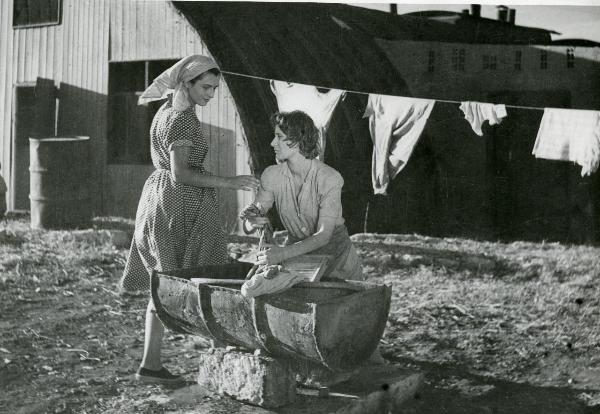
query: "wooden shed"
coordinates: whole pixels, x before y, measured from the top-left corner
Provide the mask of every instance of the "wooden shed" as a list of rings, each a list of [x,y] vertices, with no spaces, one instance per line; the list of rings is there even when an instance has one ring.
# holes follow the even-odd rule
[[[154,77],[175,61],[189,54],[210,54],[198,33],[168,1],[78,0],[26,1],[2,1],[0,8],[0,148],[3,175],[9,183],[9,210],[29,210],[29,137],[83,135],[91,137],[93,174],[92,187],[94,214],[133,217],[145,178],[153,171],[149,156],[148,130],[157,105],[137,106],[137,98]],[[240,119],[226,82],[208,106],[197,110],[210,148],[206,168],[215,174],[230,175],[250,173],[248,152]],[[248,203],[251,195],[222,190],[219,194],[222,218],[228,230],[236,230],[239,207]]]

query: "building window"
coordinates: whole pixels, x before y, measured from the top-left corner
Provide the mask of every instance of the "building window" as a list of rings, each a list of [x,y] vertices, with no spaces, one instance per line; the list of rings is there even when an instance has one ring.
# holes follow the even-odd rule
[[[13,28],[22,28],[43,26],[52,25],[59,25],[61,22],[61,6],[62,0],[14,0],[13,17]]]
[[[522,51],[518,50],[516,51],[515,52],[515,62],[514,66],[515,70],[520,71],[522,70]]]
[[[541,52],[540,50],[540,69],[547,69],[547,68],[548,62],[547,64],[548,57],[547,52],[546,50],[542,50]]]
[[[434,72],[435,68],[435,52],[432,50],[431,49],[428,53],[428,72]]]
[[[156,112],[165,101],[157,101],[144,105],[138,105],[137,102],[139,97],[153,79],[176,62],[172,60],[156,61],[119,62],[109,64],[109,97],[107,150],[107,160],[109,164],[151,164],[149,133],[152,120]]]
[[[455,71],[465,71],[465,50],[463,49],[453,49],[451,58],[452,68]]]
[[[568,48],[566,52],[567,60],[567,68],[574,68],[575,66],[575,60],[574,53],[574,49],[570,48]]]
[[[483,69],[486,70],[496,70],[497,68],[497,56],[493,55],[483,55]]]

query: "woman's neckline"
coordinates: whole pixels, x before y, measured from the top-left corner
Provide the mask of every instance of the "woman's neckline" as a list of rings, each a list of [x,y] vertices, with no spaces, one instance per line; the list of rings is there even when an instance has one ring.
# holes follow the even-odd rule
[[[288,160],[286,163],[289,170],[293,178],[294,177],[299,177],[302,179],[302,183],[306,182],[307,179],[311,170],[312,170],[314,163],[314,159],[307,159],[308,162],[307,165],[306,171],[301,171],[300,173],[296,173],[291,166],[291,164]]]

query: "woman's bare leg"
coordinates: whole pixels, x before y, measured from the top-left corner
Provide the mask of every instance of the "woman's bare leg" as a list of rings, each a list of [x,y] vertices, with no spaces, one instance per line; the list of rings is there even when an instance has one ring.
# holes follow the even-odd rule
[[[162,322],[158,319],[153,302],[150,300],[146,311],[145,328],[145,336],[143,358],[142,357],[141,367],[152,370],[160,370],[162,367],[161,356],[162,338],[163,340],[164,328]]]

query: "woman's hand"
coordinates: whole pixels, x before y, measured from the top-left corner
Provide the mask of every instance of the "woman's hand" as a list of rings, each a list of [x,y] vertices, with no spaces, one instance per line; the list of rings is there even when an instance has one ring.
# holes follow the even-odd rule
[[[247,191],[255,190],[259,187],[260,181],[255,177],[251,175],[238,175],[240,176],[230,177],[229,180],[232,189]]]
[[[282,262],[286,259],[286,248],[272,245],[271,247],[266,250],[260,251],[257,255],[258,260],[255,264],[262,265],[273,265],[278,264]]]
[[[256,216],[252,217],[247,217],[246,222],[253,228],[262,228],[267,226],[270,224],[270,220],[266,217],[262,216]]]

